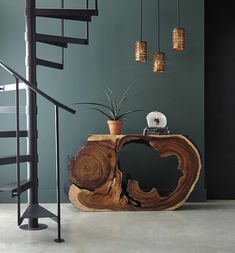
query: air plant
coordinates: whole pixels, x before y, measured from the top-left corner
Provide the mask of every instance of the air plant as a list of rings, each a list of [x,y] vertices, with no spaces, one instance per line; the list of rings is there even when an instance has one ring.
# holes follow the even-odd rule
[[[119,100],[116,99],[113,92],[107,84],[105,81],[105,85],[103,89],[105,96],[107,100],[107,104],[103,103],[91,102],[84,102],[74,103],[77,104],[85,104],[95,106],[95,107],[88,108],[99,112],[105,116],[110,120],[114,120],[115,121],[120,120],[124,118],[130,114],[142,111],[146,111],[147,110],[142,110],[140,109],[124,111],[123,113],[123,109],[124,105],[131,99],[140,95],[144,92],[140,92],[133,95],[129,95],[129,92],[132,86],[131,84],[125,91]]]

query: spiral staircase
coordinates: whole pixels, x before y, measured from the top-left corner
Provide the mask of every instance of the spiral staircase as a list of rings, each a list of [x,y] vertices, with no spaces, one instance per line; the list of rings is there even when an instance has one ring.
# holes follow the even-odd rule
[[[93,16],[98,16],[98,5],[97,0],[90,1],[86,0],[84,9],[66,9],[64,0],[61,0],[61,8],[56,9],[36,8],[36,0],[25,0],[25,7],[26,31],[25,35],[26,45],[26,78],[23,77],[10,67],[0,60],[0,66],[14,78],[16,83],[0,85],[0,92],[6,92],[15,91],[15,105],[11,106],[0,106],[0,114],[15,114],[15,130],[7,131],[0,131],[0,138],[8,139],[12,138],[16,138],[16,155],[0,157],[0,165],[16,164],[16,181],[4,184],[0,186],[0,192],[10,192],[12,197],[17,197],[17,215],[18,225],[21,229],[30,230],[40,230],[46,228],[47,225],[38,223],[38,218],[50,218],[57,223],[57,235],[56,242],[63,242],[61,235],[60,187],[60,161],[59,138],[59,110],[61,109],[75,115],[75,111],[53,98],[37,87],[36,72],[37,65],[40,65],[51,68],[60,69],[64,69],[64,49],[68,47],[68,44],[76,44],[89,45],[89,25]],[[56,162],[57,215],[38,204],[38,164],[37,141],[37,95],[39,95],[54,106],[55,120],[55,140]],[[37,33],[37,17],[51,19],[57,19],[61,20],[61,36]],[[36,52],[37,43],[42,43],[61,48],[61,62],[55,62],[42,59],[37,57]],[[64,20],[69,20],[83,22],[86,26],[86,38],[64,37]],[[28,202],[26,210],[22,213],[21,210],[21,194],[27,190]],[[27,142],[27,154],[21,154],[20,145],[21,138],[26,138]],[[27,129],[23,130],[20,129],[20,115],[25,113]],[[25,90],[26,106],[20,106],[20,98],[19,93],[21,89]],[[21,179],[21,164],[27,163],[27,178]],[[21,225],[26,218],[28,223]]]

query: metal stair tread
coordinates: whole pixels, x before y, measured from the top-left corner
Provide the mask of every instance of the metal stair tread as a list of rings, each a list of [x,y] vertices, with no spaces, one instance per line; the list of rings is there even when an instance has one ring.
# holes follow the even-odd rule
[[[15,164],[16,162],[16,156],[0,156],[0,165]],[[19,157],[20,163],[23,163],[31,161],[31,156],[29,155],[22,155]]]
[[[7,138],[16,137],[16,131],[0,131],[0,138]],[[24,130],[20,131],[19,132],[19,137],[27,137],[28,135],[28,131]]]
[[[29,218],[52,218],[57,219],[57,216],[48,210],[41,206],[36,204],[30,204],[25,211],[22,216],[22,219]]]
[[[50,44],[67,45],[68,43],[77,44],[82,44],[87,45],[88,43],[88,39],[78,38],[69,37],[61,36],[52,35],[42,34],[36,34],[36,40],[39,42]]]
[[[15,114],[16,112],[16,106],[0,106],[0,114]],[[26,113],[26,108],[28,107],[24,106],[19,106],[19,113]]]
[[[48,44],[64,48],[67,48],[68,47],[68,43],[66,42],[62,42],[50,39],[50,40],[46,38],[43,34],[36,34],[36,41],[39,42]]]
[[[98,10],[94,9],[65,9],[41,8],[37,8],[35,12],[38,17],[56,18],[61,19],[77,20],[80,21],[91,21],[91,16],[97,16],[98,14]]]
[[[5,184],[0,186],[0,192],[12,192],[12,197],[16,196],[17,194],[17,182],[10,182],[12,183]],[[20,193],[21,193],[29,189],[31,186],[32,185],[30,180],[21,180],[20,183]]]
[[[15,91],[16,91],[16,84],[14,83],[12,84],[1,84],[0,87],[0,92]],[[19,90],[26,89],[27,89],[27,87],[24,83],[20,82],[19,85]]]
[[[57,69],[63,69],[63,64],[54,62],[52,61],[45,60],[37,58],[36,61],[37,64],[43,66],[49,67]]]

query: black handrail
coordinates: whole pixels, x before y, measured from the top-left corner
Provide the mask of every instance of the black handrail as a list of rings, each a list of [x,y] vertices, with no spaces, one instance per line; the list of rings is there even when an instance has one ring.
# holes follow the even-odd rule
[[[0,60],[0,66],[3,68],[12,75],[16,78],[20,80],[24,83],[32,90],[36,93],[40,94],[43,97],[47,100],[54,104],[55,105],[73,114],[77,113],[76,112],[74,109],[70,108],[56,100],[48,95],[44,92],[39,89],[35,86],[33,85],[23,77],[11,68],[5,64],[5,63]]]

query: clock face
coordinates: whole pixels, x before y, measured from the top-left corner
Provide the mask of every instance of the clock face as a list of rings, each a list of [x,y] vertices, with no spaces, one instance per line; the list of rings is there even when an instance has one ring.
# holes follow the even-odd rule
[[[167,123],[167,120],[164,114],[160,112],[154,111],[155,112],[151,112],[147,115],[146,120],[147,118],[148,127],[150,128],[159,127],[157,128],[162,128],[166,127]]]

